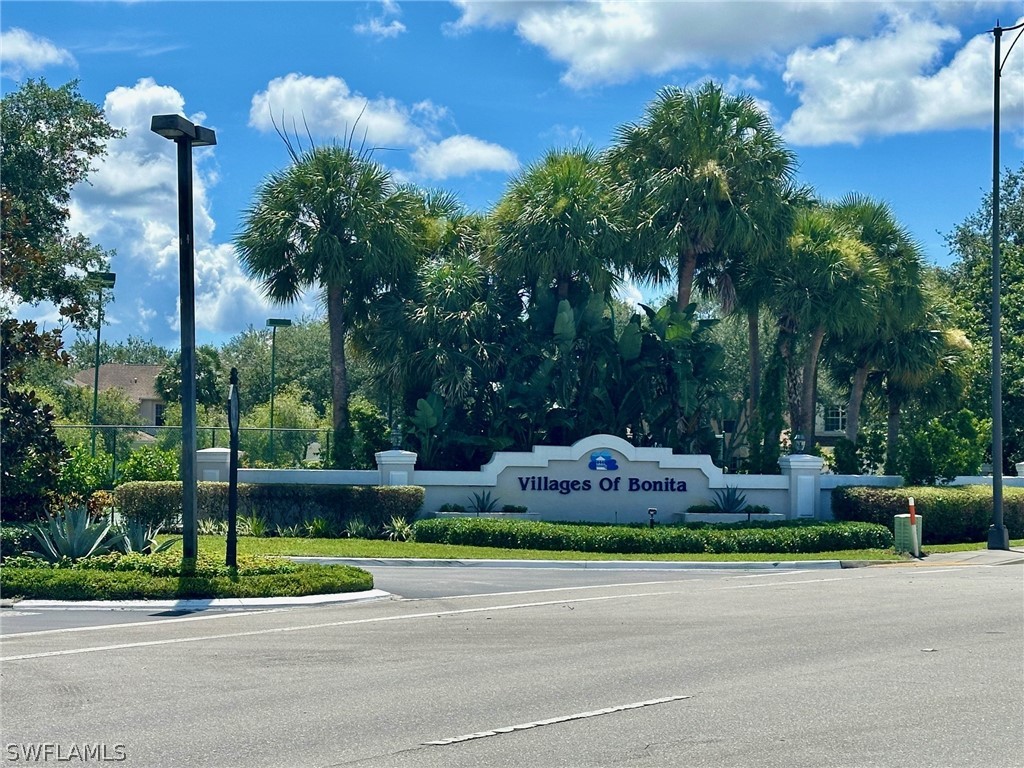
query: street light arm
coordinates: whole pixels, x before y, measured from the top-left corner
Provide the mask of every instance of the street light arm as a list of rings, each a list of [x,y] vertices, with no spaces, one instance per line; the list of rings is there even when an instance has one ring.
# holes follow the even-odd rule
[[[1001,29],[1004,31],[1020,30],[1007,50],[1002,61],[999,65],[998,70],[999,75],[1001,76],[1003,67],[1008,59],[1009,55],[1016,43],[1024,32],[1024,22],[1013,27]]]

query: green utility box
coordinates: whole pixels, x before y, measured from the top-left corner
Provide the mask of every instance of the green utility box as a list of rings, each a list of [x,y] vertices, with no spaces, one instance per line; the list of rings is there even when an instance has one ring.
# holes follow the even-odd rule
[[[909,514],[897,514],[894,519],[894,528],[895,548],[896,552],[914,552],[914,542],[911,531],[916,531],[917,550],[919,553],[923,543],[923,517],[919,514],[915,514],[915,523],[912,529]]]

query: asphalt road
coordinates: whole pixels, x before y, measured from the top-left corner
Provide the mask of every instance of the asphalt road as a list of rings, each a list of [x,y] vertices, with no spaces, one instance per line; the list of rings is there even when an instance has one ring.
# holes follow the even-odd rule
[[[885,567],[803,572],[475,572],[447,569],[377,574],[377,586],[410,597],[340,606],[145,621],[104,627],[6,633],[0,642],[0,710],[5,764],[25,764],[26,749],[100,749],[126,766],[374,766],[540,766],[944,766],[1024,767],[1024,567],[948,566],[944,567]],[[448,579],[442,597],[434,596],[437,583]]]

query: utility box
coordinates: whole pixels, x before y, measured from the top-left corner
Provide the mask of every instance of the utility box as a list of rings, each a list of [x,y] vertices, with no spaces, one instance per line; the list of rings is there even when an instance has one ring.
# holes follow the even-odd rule
[[[911,527],[909,514],[897,514],[894,519],[894,528],[895,548],[896,552],[908,552],[912,554],[915,550],[912,532],[916,532],[917,551],[919,552],[923,543],[922,537],[923,531],[923,517],[919,514],[915,514],[915,525]]]

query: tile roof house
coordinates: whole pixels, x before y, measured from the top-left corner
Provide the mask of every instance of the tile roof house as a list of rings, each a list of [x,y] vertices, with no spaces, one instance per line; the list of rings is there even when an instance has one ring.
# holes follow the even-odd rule
[[[142,365],[104,364],[99,367],[99,392],[117,388],[124,391],[127,396],[138,403],[142,424],[150,426],[162,426],[164,405],[155,388],[155,379],[164,366],[158,365]],[[74,375],[74,383],[84,388],[92,389],[94,385],[95,368],[88,368]]]

